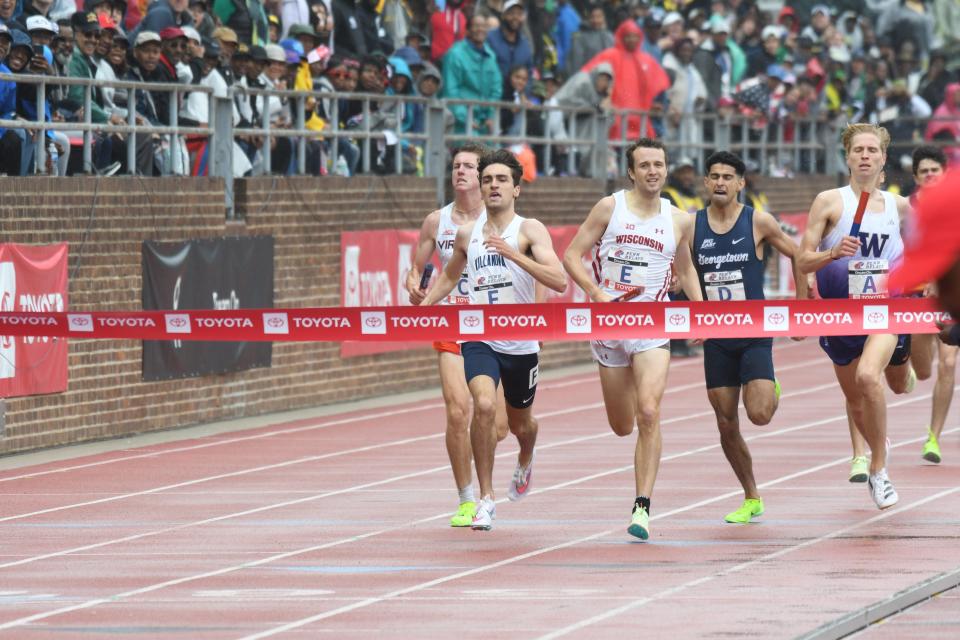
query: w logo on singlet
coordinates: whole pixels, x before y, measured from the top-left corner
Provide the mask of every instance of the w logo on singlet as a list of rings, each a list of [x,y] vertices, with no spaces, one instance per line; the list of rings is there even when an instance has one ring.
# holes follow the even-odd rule
[[[858,232],[861,245],[861,253],[863,257],[870,257],[879,258],[886,244],[890,237],[888,234],[874,234]]]

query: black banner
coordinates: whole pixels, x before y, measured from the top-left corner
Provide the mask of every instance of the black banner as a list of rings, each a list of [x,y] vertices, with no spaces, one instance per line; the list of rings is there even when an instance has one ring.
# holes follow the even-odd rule
[[[274,241],[271,236],[254,236],[189,240],[185,242],[165,243],[146,241],[142,243],[142,266],[143,280],[142,303],[144,310],[236,309],[273,308],[273,273]],[[143,380],[152,381],[224,373],[271,365],[272,344],[268,342],[200,342],[174,341],[143,341]]]

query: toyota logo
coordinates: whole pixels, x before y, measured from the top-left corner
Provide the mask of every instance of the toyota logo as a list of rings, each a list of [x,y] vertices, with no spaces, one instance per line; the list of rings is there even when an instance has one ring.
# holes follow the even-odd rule
[[[777,312],[775,313],[771,313],[768,317],[768,321],[772,324],[780,325],[784,322],[785,316],[781,313]]]
[[[79,317],[75,317],[71,318],[71,324],[78,326],[87,326],[89,323],[89,318],[84,316]]]
[[[570,318],[570,323],[575,327],[582,327],[586,325],[588,320],[587,316],[581,315],[575,315]]]
[[[365,320],[365,324],[369,327],[378,327],[383,324],[383,320],[378,316],[368,316]]]
[[[272,317],[267,320],[268,326],[275,328],[282,327],[285,323],[284,319],[280,317]]]
[[[182,327],[187,324],[187,320],[182,317],[173,317],[168,320],[170,326],[177,327]]]
[[[871,312],[868,316],[868,320],[872,323],[877,324],[882,322],[885,318],[883,313],[879,312]]]
[[[685,316],[682,314],[676,313],[678,314],[671,314],[669,318],[669,322],[674,326],[680,326],[684,324],[686,320]]]
[[[480,322],[480,318],[476,316],[466,316],[463,320],[463,324],[468,327],[473,328],[479,326]]]

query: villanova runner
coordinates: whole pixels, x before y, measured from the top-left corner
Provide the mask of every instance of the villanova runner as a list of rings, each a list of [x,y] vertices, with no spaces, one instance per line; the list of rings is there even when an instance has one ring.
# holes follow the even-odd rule
[[[566,289],[566,279],[546,228],[540,221],[519,217],[514,209],[523,170],[515,156],[507,150],[498,150],[483,157],[480,162],[481,189],[486,211],[476,222],[463,225],[458,230],[451,258],[437,282],[421,304],[434,304],[453,291],[466,267],[473,304],[535,303],[537,282],[560,293]],[[497,386],[502,382],[510,431],[517,437],[520,447],[518,462],[508,492],[510,500],[518,500],[526,496],[529,491],[538,426],[532,412],[538,377],[538,342],[534,340],[465,342],[461,349],[467,382],[474,404],[471,441],[481,496],[471,527],[476,530],[491,530],[496,515],[492,477],[497,437],[495,422]]]
[[[642,292],[629,302],[667,301],[673,268],[689,300],[700,301],[701,297],[689,251],[689,237],[693,229],[693,216],[674,207],[660,194],[667,176],[667,155],[663,144],[657,140],[642,138],[626,149],[628,176],[634,187],[602,198],[592,209],[564,254],[564,266],[570,276],[594,302],[606,302],[638,289]],[[670,340],[665,338],[591,341],[591,350],[598,365],[603,398],[610,427],[620,437],[632,435],[636,424],[638,433],[634,457],[636,494],[628,533],[642,539],[648,539],[651,499],[661,456],[660,406],[666,383],[670,360]],[[591,252],[593,275],[584,268],[581,257]]]
[[[460,225],[477,220],[484,210],[480,189],[478,168],[480,159],[487,151],[481,144],[467,143],[457,149],[452,162],[451,180],[454,194],[454,201],[426,216],[421,227],[413,267],[408,274],[406,285],[412,305],[420,304],[427,292],[420,288],[421,273],[436,250],[443,270],[452,255],[455,236]],[[438,364],[442,393],[446,410],[446,446],[458,492],[459,505],[456,513],[449,519],[452,527],[469,527],[476,512],[476,501],[472,483],[470,442],[469,437],[470,393],[466,383],[460,346],[457,342],[433,342],[433,349],[438,352]],[[471,298],[465,273],[452,292],[443,300],[442,304],[468,304]],[[497,399],[497,440],[502,440],[507,434],[506,416],[501,396]]]
[[[784,232],[776,219],[769,213],[741,204],[737,198],[744,185],[745,163],[737,156],[724,150],[708,156],[704,182],[710,205],[697,212],[691,250],[704,298],[711,301],[764,299],[763,244],[768,243],[793,260],[800,249]],[[704,367],[708,398],[715,412],[723,451],[744,491],[743,505],[725,517],[728,523],[747,523],[764,512],[764,505],[754,478],[751,454],[739,428],[738,407],[742,387],[744,405],[749,419],[754,425],[763,426],[770,422],[778,406],[780,387],[775,378],[772,354],[772,338],[725,338],[704,341]],[[806,299],[807,289],[806,278],[793,265],[798,299]]]
[[[798,262],[803,273],[816,272],[818,290],[821,298],[887,298],[886,277],[890,265],[901,258],[903,250],[900,222],[909,212],[909,204],[904,198],[878,189],[890,139],[885,128],[859,122],[848,126],[842,136],[850,178],[849,186],[820,192],[812,204]],[[876,334],[868,336],[821,337],[821,346],[833,362],[836,375],[844,395],[849,416],[870,447],[871,455],[868,470],[868,487],[877,508],[885,509],[897,504],[898,496],[888,476],[887,415],[883,384],[883,376],[894,393],[906,393],[913,389],[916,379],[909,364],[909,335]],[[850,235],[859,199],[863,191],[869,191],[869,200],[857,238]],[[855,457],[851,465],[862,463]]]

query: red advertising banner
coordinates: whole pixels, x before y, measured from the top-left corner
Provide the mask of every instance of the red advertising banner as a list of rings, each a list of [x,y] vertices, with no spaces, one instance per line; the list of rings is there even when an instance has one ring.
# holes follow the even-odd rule
[[[408,295],[405,288],[406,277],[413,263],[419,231],[394,229],[362,232],[343,232],[341,236],[342,275],[341,303],[345,307],[364,307],[409,306]],[[350,357],[424,347],[423,343],[397,342],[379,342],[375,343],[346,341],[341,346],[341,357]],[[575,234],[578,226],[549,227],[555,250],[561,257]],[[568,287],[563,295],[547,290],[547,302],[587,302],[586,296],[572,281],[568,281]],[[439,270],[439,262],[434,254],[433,263]]]
[[[13,335],[105,339],[257,341],[343,341],[424,343],[435,340],[579,340],[633,338],[722,338],[937,333],[936,322],[951,322],[949,314],[937,309],[935,300],[924,298],[887,299],[706,301],[702,302],[581,303],[473,305],[415,307],[409,306],[341,308],[267,309],[68,313],[0,312],[0,331]]]
[[[0,244],[0,309],[4,312],[63,312],[67,307],[67,264],[68,244],[34,246],[11,244]],[[67,389],[67,341],[61,338],[37,335],[0,336],[0,398],[61,392]]]

